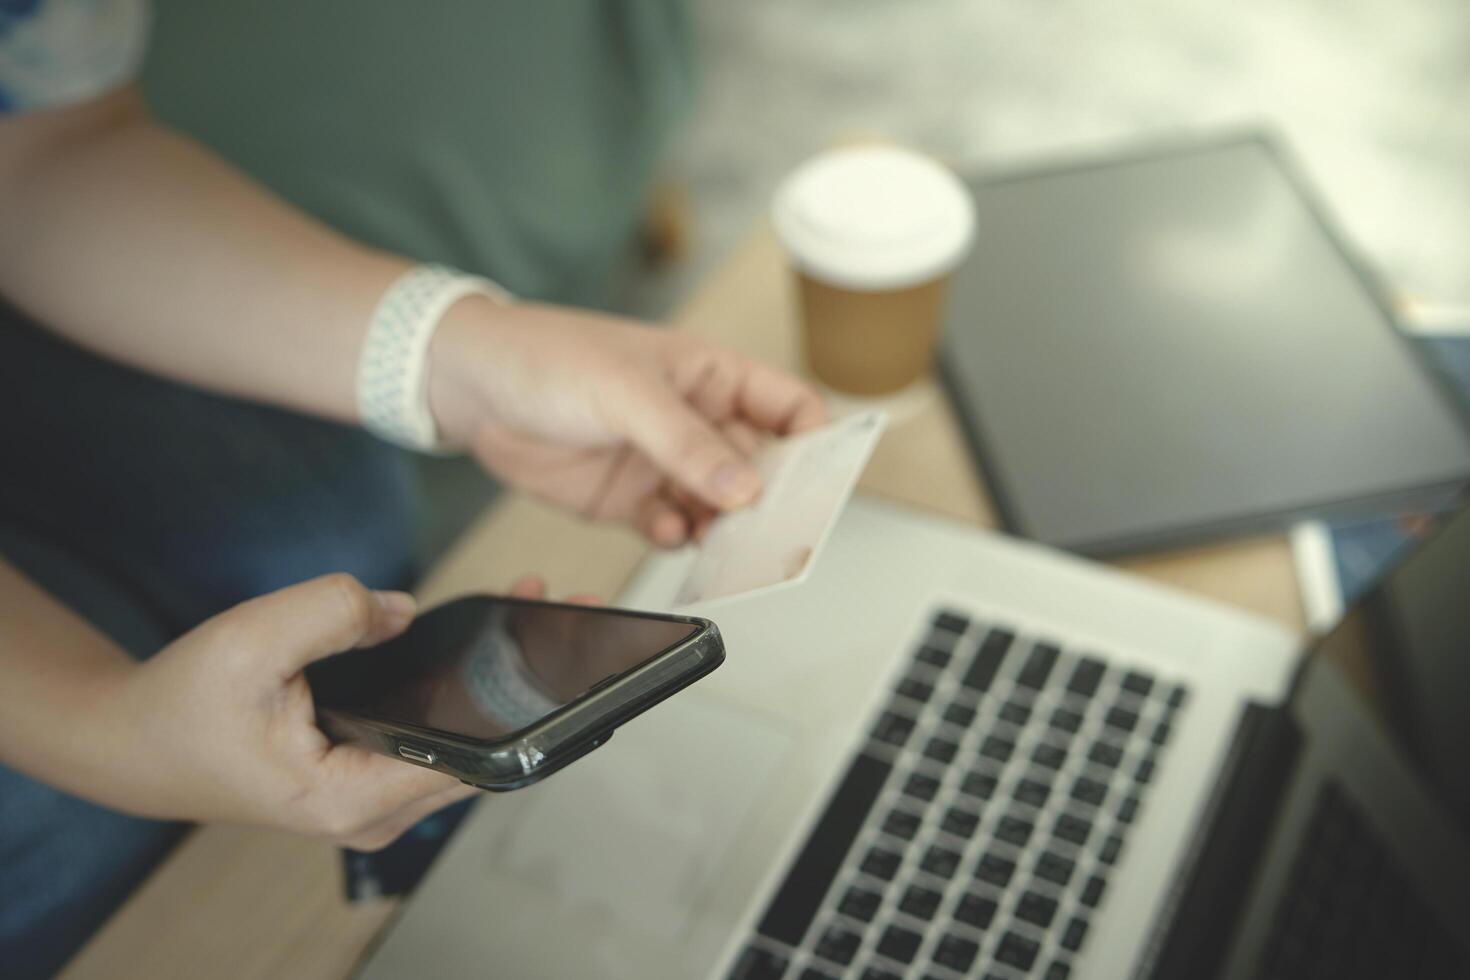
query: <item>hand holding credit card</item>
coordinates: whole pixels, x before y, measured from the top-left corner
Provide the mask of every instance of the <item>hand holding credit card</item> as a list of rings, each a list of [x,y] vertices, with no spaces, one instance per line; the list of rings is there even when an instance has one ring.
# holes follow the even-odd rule
[[[799,583],[807,576],[865,466],[888,419],[882,411],[871,411],[841,419],[828,425],[772,444],[752,460],[764,482],[761,496],[749,507],[719,516],[709,527],[673,603],[676,607],[745,595]]]

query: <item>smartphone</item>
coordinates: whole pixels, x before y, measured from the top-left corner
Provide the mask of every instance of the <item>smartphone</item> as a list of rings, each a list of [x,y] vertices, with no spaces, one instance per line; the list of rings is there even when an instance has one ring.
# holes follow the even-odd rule
[[[714,670],[724,659],[723,644],[715,623],[700,618],[488,596],[470,596],[443,604],[420,615],[402,635],[375,647],[338,654],[311,665],[307,671],[320,725],[329,737],[452,775],[468,783],[492,791],[512,790],[534,783],[608,741],[615,728]]]

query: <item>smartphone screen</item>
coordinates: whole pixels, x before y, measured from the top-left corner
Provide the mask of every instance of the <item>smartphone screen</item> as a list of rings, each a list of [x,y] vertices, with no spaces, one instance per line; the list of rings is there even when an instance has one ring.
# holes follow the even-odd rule
[[[317,706],[437,730],[472,739],[494,739],[524,729],[606,681],[630,671],[698,634],[699,625],[621,611],[485,597],[470,597],[446,604],[420,616],[405,633],[377,647],[338,654],[309,667],[307,674]]]

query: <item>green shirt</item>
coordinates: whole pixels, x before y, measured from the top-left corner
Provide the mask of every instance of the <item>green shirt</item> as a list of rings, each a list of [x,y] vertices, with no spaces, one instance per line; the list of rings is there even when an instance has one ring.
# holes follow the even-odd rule
[[[596,303],[610,267],[638,222],[650,178],[672,126],[686,109],[691,93],[690,25],[680,0],[154,0],[156,17],[144,72],[144,92],[161,118],[198,138],[287,199],[360,241],[490,276],[518,294],[567,302]]]

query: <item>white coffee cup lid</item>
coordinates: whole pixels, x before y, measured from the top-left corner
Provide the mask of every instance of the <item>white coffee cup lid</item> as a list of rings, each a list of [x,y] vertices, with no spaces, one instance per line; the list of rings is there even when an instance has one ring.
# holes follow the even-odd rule
[[[872,290],[901,288],[925,282],[951,270],[966,254],[975,228],[974,205],[965,187],[953,173],[928,157],[898,147],[873,145],[834,149],[805,162],[779,186],[772,209],[776,232],[798,267],[815,278],[851,289]]]

